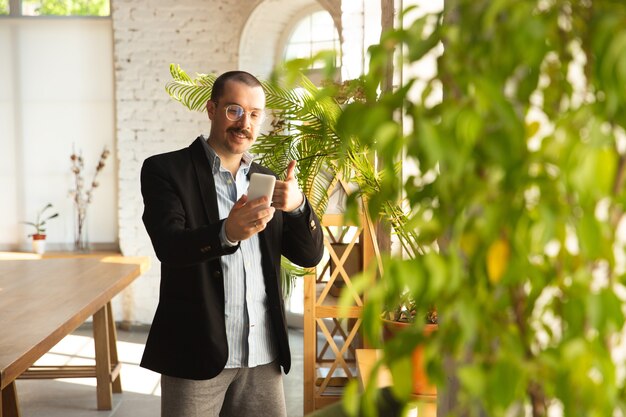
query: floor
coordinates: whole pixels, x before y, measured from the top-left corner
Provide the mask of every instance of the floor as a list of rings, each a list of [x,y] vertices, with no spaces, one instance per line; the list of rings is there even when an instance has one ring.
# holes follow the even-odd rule
[[[17,380],[18,397],[23,417],[155,417],[160,415],[160,392],[159,375],[138,366],[142,354],[147,333],[142,331],[130,331],[118,330],[118,356],[123,365],[121,373],[123,393],[114,395],[112,411],[97,411],[96,406],[95,378],[56,380]],[[41,365],[84,364],[92,364],[94,356],[93,341],[90,328],[81,328],[64,339],[36,363]],[[290,330],[289,335],[292,353],[292,369],[284,379],[288,417],[303,417],[303,333],[299,330]]]

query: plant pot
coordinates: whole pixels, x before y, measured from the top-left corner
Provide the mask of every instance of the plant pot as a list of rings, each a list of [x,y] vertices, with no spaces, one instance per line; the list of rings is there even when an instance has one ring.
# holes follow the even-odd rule
[[[425,368],[425,346],[419,343],[412,352],[412,369],[413,393],[417,395],[428,396],[437,396],[437,387],[429,382]],[[412,324],[403,322],[399,322],[383,319],[383,340],[388,340],[394,337],[394,335],[407,329]],[[438,324],[426,324],[424,328],[424,335],[427,337],[438,329]]]
[[[33,234],[32,237],[32,248],[34,253],[41,254],[45,253],[46,238],[46,234]]]

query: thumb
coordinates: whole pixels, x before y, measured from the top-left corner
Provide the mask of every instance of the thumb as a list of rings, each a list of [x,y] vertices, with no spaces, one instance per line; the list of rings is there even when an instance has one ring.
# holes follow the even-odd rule
[[[287,171],[285,181],[295,180],[295,175],[294,173],[297,162],[295,160],[291,160],[287,168]]]

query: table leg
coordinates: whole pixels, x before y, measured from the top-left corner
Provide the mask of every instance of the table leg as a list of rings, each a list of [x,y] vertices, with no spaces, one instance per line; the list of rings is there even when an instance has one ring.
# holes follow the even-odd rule
[[[112,311],[111,302],[107,302],[107,320],[109,336],[109,341],[110,363],[114,365],[118,365],[119,363],[117,348],[117,342],[116,329]],[[113,384],[112,388],[114,393],[122,393],[121,378],[120,373],[117,373],[112,382]]]
[[[20,412],[17,397],[17,393],[16,388],[14,380],[2,390],[0,397],[0,417],[20,417]]]
[[[95,347],[96,374],[97,386],[97,408],[100,410],[110,410],[112,406],[111,361],[110,356],[109,328],[107,322],[107,317],[108,303],[94,314],[93,319],[93,327]]]

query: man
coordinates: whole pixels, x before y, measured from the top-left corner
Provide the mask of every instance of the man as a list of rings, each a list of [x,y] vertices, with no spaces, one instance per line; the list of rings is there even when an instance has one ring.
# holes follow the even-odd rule
[[[257,138],[264,117],[265,97],[261,84],[254,76],[242,71],[232,71],[223,74],[215,80],[207,110],[211,125],[209,138],[199,137],[188,148],[148,158],[142,167],[141,182],[144,205],[143,220],[161,265],[161,279],[159,303],[148,338],[141,365],[162,374],[162,417],[263,416],[286,416],[280,365],[287,374],[291,361],[280,284],[280,263],[281,255],[304,267],[314,267],[322,258],[323,238],[319,221],[297,184],[294,174],[295,161],[290,162],[285,181],[276,181],[271,207],[265,196],[249,202],[246,195],[250,175],[255,172],[271,174],[269,170],[253,162],[248,150]]]

